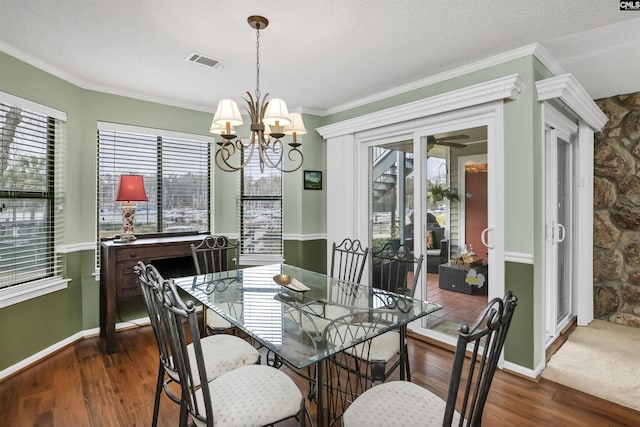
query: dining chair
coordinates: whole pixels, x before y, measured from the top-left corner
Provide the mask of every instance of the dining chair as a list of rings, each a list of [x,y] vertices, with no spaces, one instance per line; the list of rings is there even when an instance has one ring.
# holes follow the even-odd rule
[[[349,281],[355,283],[360,283],[366,264],[367,258],[369,251],[368,247],[363,247],[362,243],[356,239],[345,238],[340,244],[333,243],[330,268],[330,276],[336,278]]]
[[[175,362],[171,356],[166,326],[160,313],[160,290],[164,280],[153,264],[146,265],[141,261],[133,268],[141,287],[143,296],[159,352],[159,367],[155,395],[152,426],[156,426],[158,417],[161,393],[163,389],[168,397],[176,403],[183,403],[181,396],[175,396],[169,385],[174,382],[179,382],[179,377]],[[209,336],[201,340],[201,351],[206,361],[206,365],[204,373],[207,379],[211,380],[234,369],[247,365],[260,364],[260,353],[252,346],[241,338],[231,335],[221,334]],[[195,356],[194,346],[187,346],[187,353],[192,360]],[[200,377],[197,378],[199,385]]]
[[[333,241],[332,246],[331,262],[329,272],[330,277],[354,283],[360,284],[366,264],[369,251],[368,247],[364,247],[359,239],[344,238],[339,244]],[[322,332],[327,325],[334,319],[342,317],[350,311],[347,307],[351,304],[354,296],[353,292],[345,292],[345,289],[334,289],[335,285],[342,288],[342,284],[334,285],[329,290],[328,298],[334,303],[338,303],[344,307],[332,306],[330,313],[323,303],[311,303],[306,306],[309,311],[319,315],[301,319],[301,328],[308,333]],[[307,379],[309,383],[308,396],[309,400],[317,399],[316,380],[316,366],[309,366],[306,374],[296,369],[291,369],[296,373]],[[348,285],[343,286],[354,289]]]
[[[296,384],[284,373],[275,368],[264,365],[242,366],[212,380],[207,375],[207,360],[204,355],[203,341],[208,338],[200,339],[196,309],[193,301],[183,301],[180,296],[173,280],[165,280],[162,285],[160,295],[161,299],[160,310],[161,317],[167,326],[171,355],[177,370],[182,392],[181,398],[183,403],[180,416],[180,426],[185,426],[189,417],[196,426],[218,427],[243,425],[250,426],[266,426],[295,416],[299,425],[304,426],[309,415],[302,394]],[[190,335],[193,343],[189,344],[187,340]]]
[[[215,273],[228,270],[235,265],[237,258],[237,244],[232,243],[226,236],[218,235],[208,235],[199,243],[190,245],[194,265],[197,275]],[[204,332],[218,333],[222,333],[234,330],[233,325],[221,316],[210,309],[206,308],[203,313]],[[238,309],[237,307],[228,307],[229,311],[234,311]]]
[[[372,272],[371,285],[375,288],[413,298],[418,285],[425,255],[414,257],[413,253],[404,245],[396,246],[388,244],[379,250],[372,253]],[[368,369],[364,370],[364,374],[372,383],[383,382],[399,367],[404,370],[404,376],[407,380],[411,380],[410,368],[408,356],[403,362],[400,357],[400,350],[403,345],[407,355],[408,347],[404,336],[397,330],[393,330],[373,338],[367,351],[361,354],[354,354],[355,357],[360,357],[370,365]],[[374,293],[377,304],[383,308],[387,304],[393,304],[393,297],[388,301],[389,296],[386,292]]]
[[[408,381],[393,381],[377,385],[369,389],[353,401],[343,414],[343,427],[350,427],[380,425],[409,426],[418,424],[428,426],[449,426],[454,425],[475,427],[481,425],[484,407],[518,299],[508,290],[503,299],[495,298],[490,301],[472,325],[462,324],[458,329],[458,335],[451,376],[446,401],[434,393]],[[384,405],[380,403],[391,401],[393,405]]]
[[[355,398],[365,392],[371,385],[369,370],[371,366],[367,360],[371,351],[372,338],[350,347],[350,343],[359,341],[366,337],[382,336],[381,333],[388,330],[388,320],[382,312],[369,313],[365,314],[353,309],[350,313],[335,319],[329,323],[323,332],[322,341],[332,346],[347,347],[346,349],[331,356],[326,363],[328,395],[328,414],[331,425],[339,420],[339,416]]]

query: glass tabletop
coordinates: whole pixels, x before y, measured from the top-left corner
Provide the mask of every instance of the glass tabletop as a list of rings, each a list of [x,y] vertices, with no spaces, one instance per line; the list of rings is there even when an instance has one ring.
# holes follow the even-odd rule
[[[202,275],[174,278],[176,285],[203,304],[255,339],[267,348],[296,368],[306,367],[350,347],[440,309],[439,305],[374,288],[332,278],[319,273],[284,264],[273,264]],[[293,279],[293,283],[288,285],[278,284],[288,282]]]

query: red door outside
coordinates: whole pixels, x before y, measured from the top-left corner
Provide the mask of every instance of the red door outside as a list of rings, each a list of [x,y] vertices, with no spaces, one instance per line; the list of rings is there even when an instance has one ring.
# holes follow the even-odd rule
[[[465,238],[467,246],[472,245],[477,256],[483,258],[486,262],[488,258],[487,249],[481,242],[481,232],[488,227],[487,198],[487,172],[486,163],[480,168],[478,168],[479,164],[475,163],[472,167],[465,167]]]

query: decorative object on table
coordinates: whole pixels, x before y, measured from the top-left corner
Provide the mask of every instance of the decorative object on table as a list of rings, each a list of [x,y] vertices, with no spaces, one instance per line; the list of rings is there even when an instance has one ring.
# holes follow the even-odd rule
[[[462,250],[459,256],[452,258],[450,262],[452,266],[453,265],[468,267],[478,266],[483,264],[484,260],[476,255],[474,249],[472,245],[463,245]]]
[[[289,114],[285,101],[279,98],[268,99],[268,92],[263,99],[260,90],[260,43],[260,31],[268,26],[269,22],[264,16],[250,16],[247,20],[250,26],[256,30],[256,88],[253,96],[248,90],[247,98],[243,98],[247,104],[246,110],[251,120],[249,142],[244,142],[234,134],[234,127],[242,125],[243,121],[236,102],[231,99],[224,99],[220,100],[209,132],[221,135],[222,141],[217,143],[219,147],[215,155],[216,165],[223,171],[237,171],[249,164],[254,155],[259,156],[260,171],[264,172],[264,166],[286,172],[292,172],[298,170],[303,164],[303,153],[297,148],[301,145],[297,140],[297,135],[307,134],[300,113]],[[289,143],[290,148],[286,157],[293,163],[292,167],[287,169],[284,164],[284,145],[282,138],[287,134],[293,136],[293,142]],[[239,151],[244,151],[245,157],[237,161],[232,159]]]
[[[278,274],[273,277],[273,280],[280,285],[297,292],[305,292],[310,290],[310,288],[291,276],[286,274]]]
[[[304,190],[322,190],[322,171],[316,171],[304,170],[304,176],[303,180],[304,184]]]
[[[121,237],[116,241],[124,243],[136,240],[134,233],[135,212],[136,208],[130,202],[148,201],[145,191],[143,176],[131,174],[129,175],[121,175],[117,195],[115,201],[121,202],[125,202],[122,208],[123,229]]]
[[[474,255],[465,255],[463,256],[455,257],[450,260],[451,265],[470,267],[478,266],[483,264],[483,259]]]

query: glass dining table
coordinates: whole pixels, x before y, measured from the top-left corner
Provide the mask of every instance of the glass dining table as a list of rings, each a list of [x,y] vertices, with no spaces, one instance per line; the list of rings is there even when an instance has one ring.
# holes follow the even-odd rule
[[[367,286],[337,279],[315,272],[284,264],[275,264],[238,269],[210,274],[173,278],[177,286],[206,307],[211,309],[266,348],[278,360],[283,360],[291,367],[299,369],[315,366],[315,380],[317,384],[317,426],[326,426],[324,361],[337,353],[391,330],[400,330],[400,340],[405,341],[407,323],[441,309],[440,305]],[[357,336],[341,339],[343,335],[331,333],[332,327],[354,317],[383,320],[375,324],[379,326]],[[402,341],[400,348],[400,361],[406,361],[405,345]],[[405,371],[401,369],[400,378],[405,380]]]

